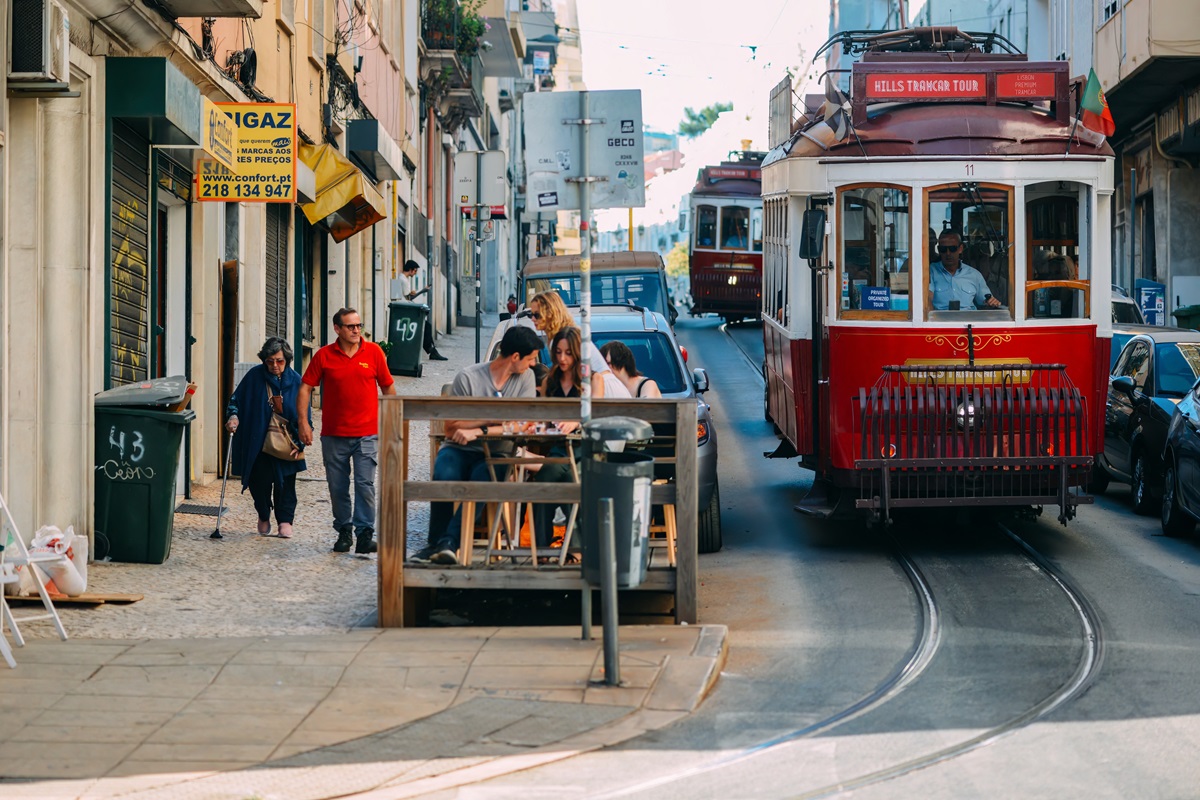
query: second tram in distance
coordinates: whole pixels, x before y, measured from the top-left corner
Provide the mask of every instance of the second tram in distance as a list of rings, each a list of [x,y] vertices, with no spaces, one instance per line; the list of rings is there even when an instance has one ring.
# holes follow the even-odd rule
[[[689,200],[693,234],[689,255],[689,269],[693,314],[715,313],[729,322],[757,318],[760,312],[763,230],[760,164],[765,153],[744,150],[732,152],[727,160],[718,165],[702,167]]]
[[[922,28],[888,32],[848,32],[830,39],[862,57],[853,67],[846,111],[791,119],[791,85],[780,84],[772,94],[772,148],[762,166],[765,213],[763,311],[768,415],[784,438],[777,455],[798,455],[817,475],[814,490],[798,509],[822,516],[846,506],[885,520],[895,508],[943,506],[1057,506],[1064,524],[1084,502],[1093,458],[1102,449],[1111,331],[1111,223],[1114,155],[1102,136],[1072,125],[1076,109],[1066,62],[1031,63],[1000,37],[945,28]]]

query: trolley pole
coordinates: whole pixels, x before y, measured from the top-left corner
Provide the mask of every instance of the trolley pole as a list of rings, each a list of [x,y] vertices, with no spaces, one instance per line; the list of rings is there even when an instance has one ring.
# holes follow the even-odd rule
[[[481,227],[481,196],[483,176],[482,167],[482,160],[483,150],[476,151],[476,179],[475,184],[474,257],[475,301],[475,362],[479,363],[481,359],[481,305],[480,301],[481,289],[481,256],[482,250]]]

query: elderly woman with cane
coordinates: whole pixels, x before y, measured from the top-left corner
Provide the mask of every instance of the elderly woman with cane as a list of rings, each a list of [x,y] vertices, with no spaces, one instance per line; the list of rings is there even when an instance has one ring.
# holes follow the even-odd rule
[[[249,370],[232,395],[226,413],[226,427],[234,436],[230,445],[235,471],[241,475],[243,490],[250,489],[258,516],[257,532],[262,535],[270,535],[272,499],[280,538],[290,538],[297,503],[296,474],[307,469],[298,433],[297,398],[302,378],[291,366],[294,354],[290,346],[283,338],[269,337],[258,354],[262,364]]]

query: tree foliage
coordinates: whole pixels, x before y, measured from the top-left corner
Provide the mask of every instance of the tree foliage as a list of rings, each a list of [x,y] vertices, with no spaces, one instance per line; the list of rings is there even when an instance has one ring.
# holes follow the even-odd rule
[[[710,128],[716,120],[720,113],[732,110],[733,106],[731,102],[721,103],[719,102],[702,108],[698,113],[688,106],[684,108],[685,119],[680,123],[679,134],[691,138],[698,136]]]
[[[685,243],[679,241],[666,256],[666,271],[669,277],[687,277],[689,273],[688,249]]]

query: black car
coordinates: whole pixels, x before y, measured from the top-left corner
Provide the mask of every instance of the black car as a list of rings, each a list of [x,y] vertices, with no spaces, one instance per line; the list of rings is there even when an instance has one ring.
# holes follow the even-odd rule
[[[1161,512],[1162,529],[1167,536],[1179,536],[1192,533],[1200,516],[1200,381],[1197,381],[1176,406],[1168,431],[1166,444],[1163,456],[1166,467]]]
[[[1131,484],[1135,511],[1151,515],[1155,509],[1155,498],[1161,491],[1165,472],[1162,454],[1175,405],[1186,396],[1200,374],[1200,331],[1160,329],[1153,332],[1134,335],[1122,350],[1111,375],[1105,419],[1105,444],[1093,482],[1093,491],[1102,491],[1110,479]]]

